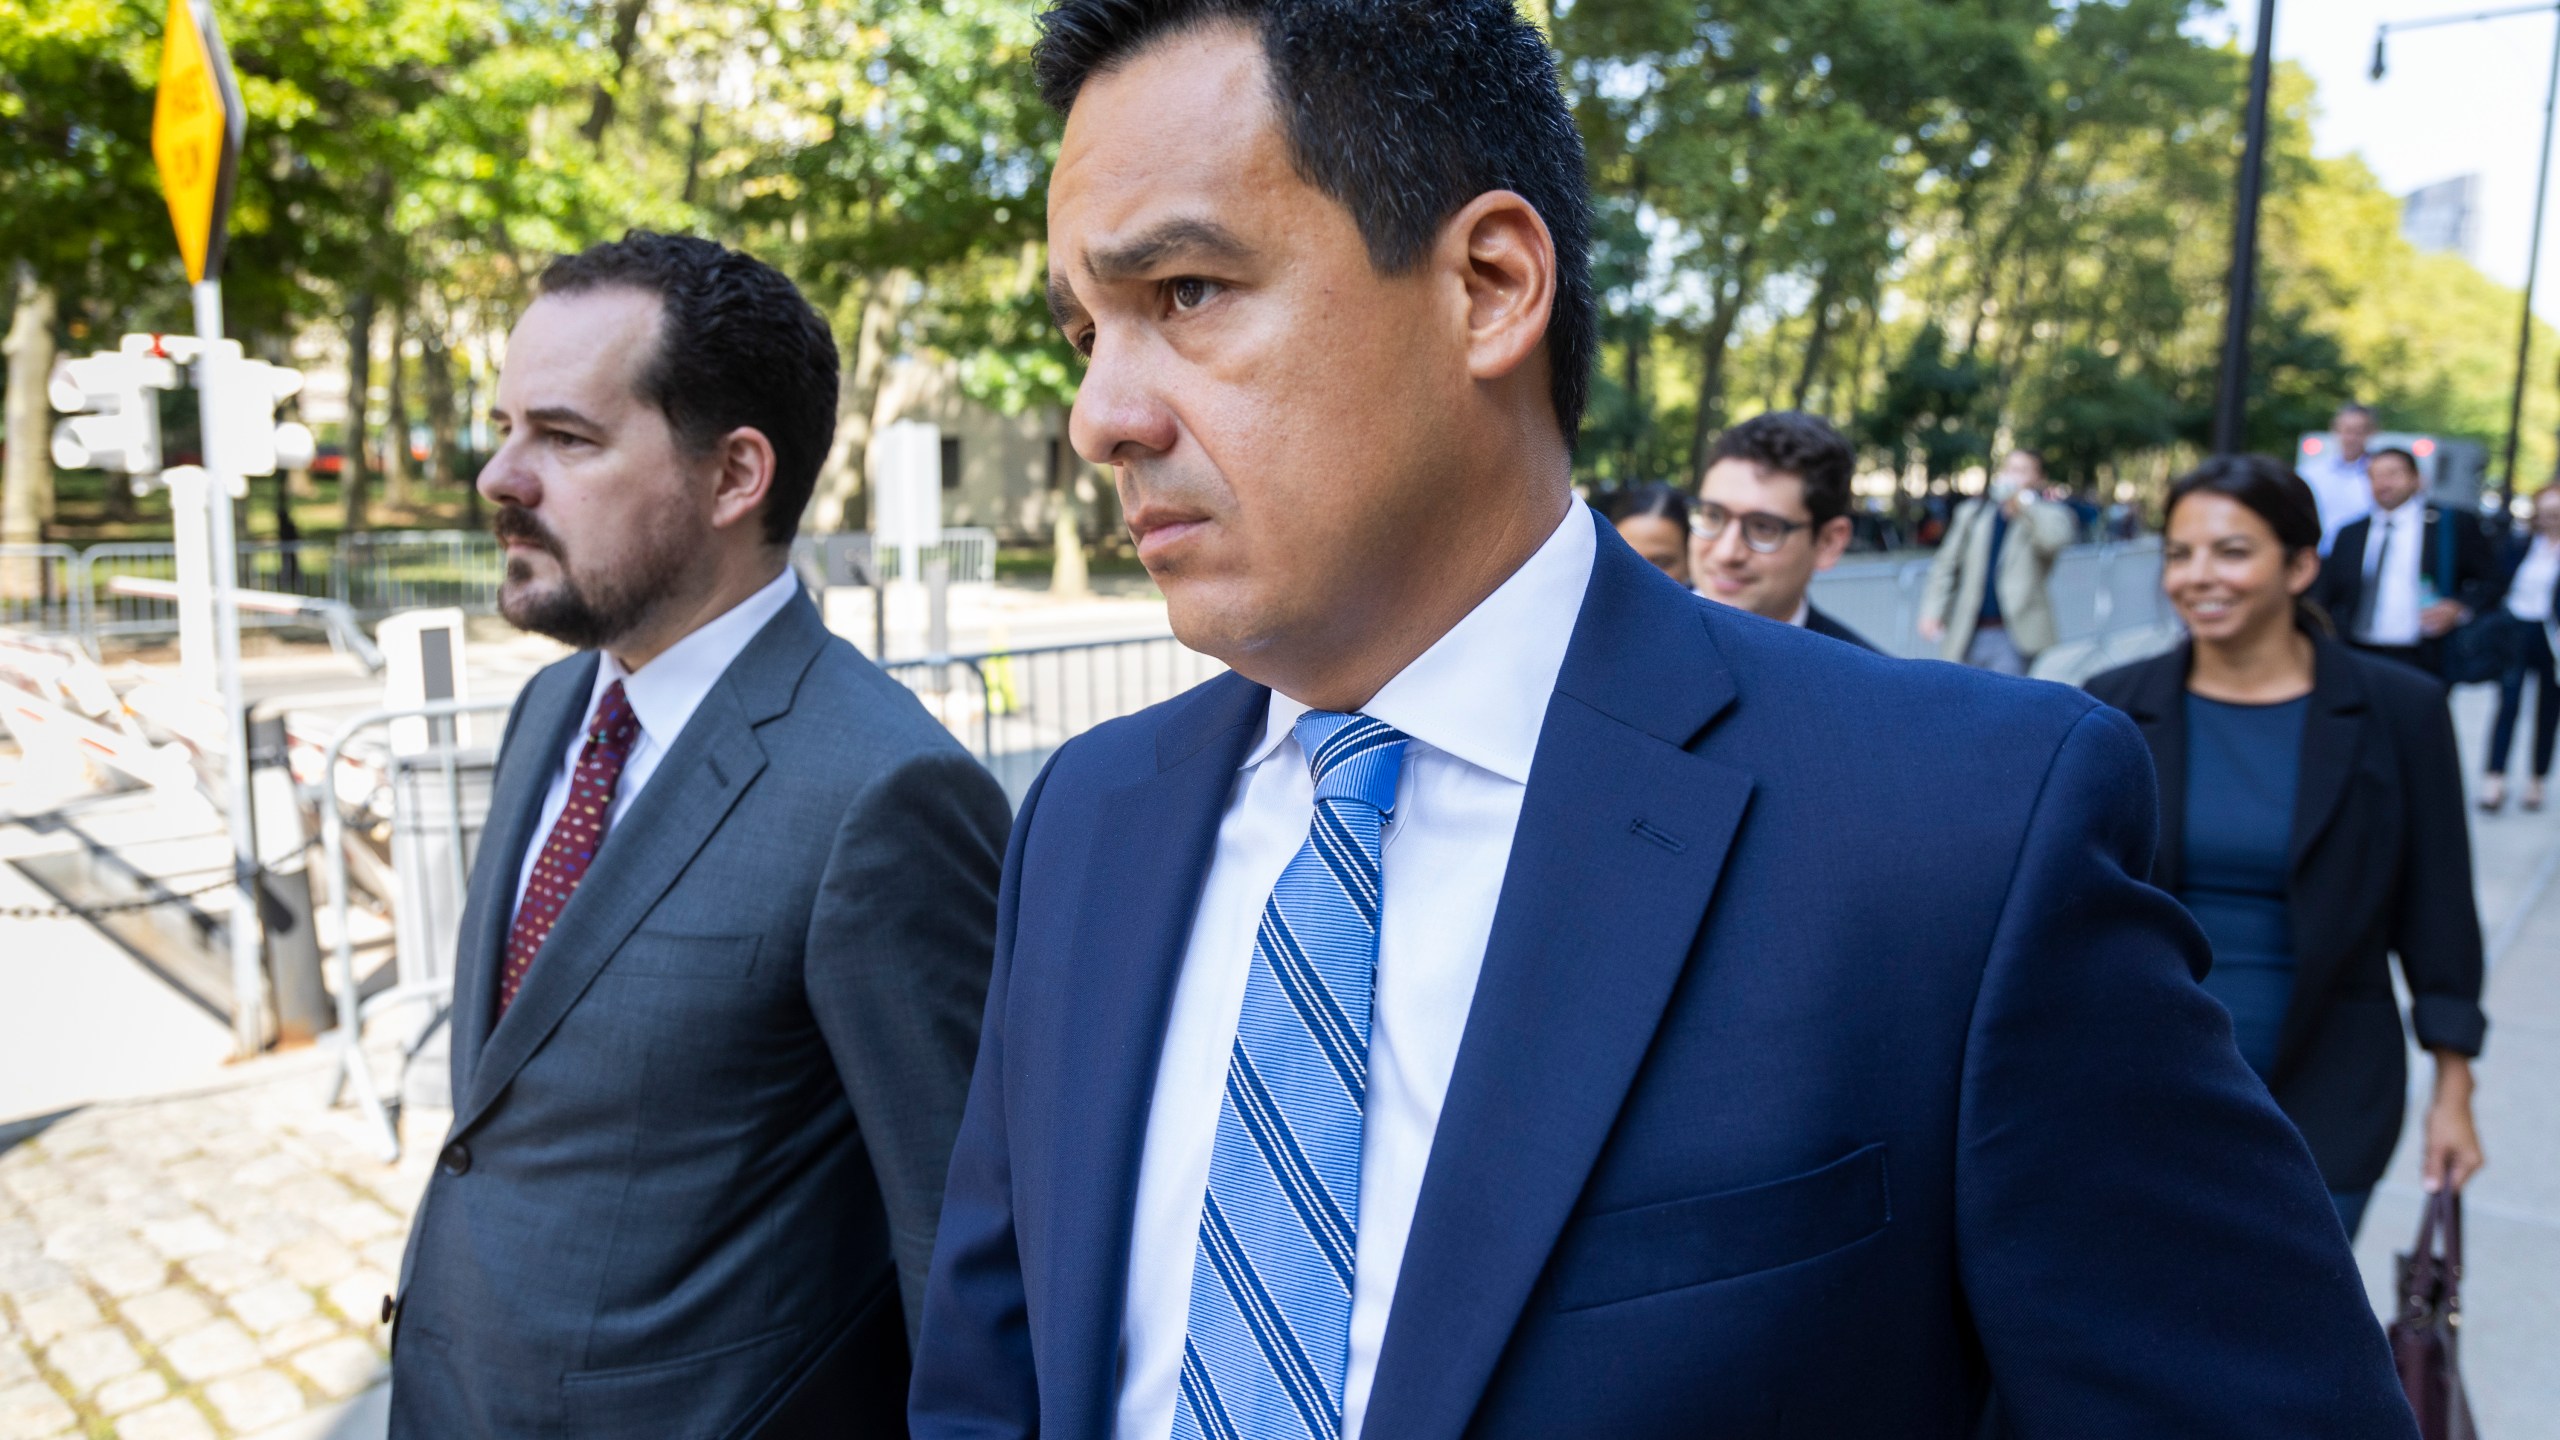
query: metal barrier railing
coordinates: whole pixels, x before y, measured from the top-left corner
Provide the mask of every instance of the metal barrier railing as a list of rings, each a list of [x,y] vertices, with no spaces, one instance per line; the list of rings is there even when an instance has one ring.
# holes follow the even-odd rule
[[[1170,635],[1135,639],[1030,648],[972,655],[893,662],[883,669],[910,689],[999,780],[1017,803],[1050,755],[1070,738],[1097,725],[1169,699],[1225,670],[1224,664],[1186,648]]]
[[[85,627],[85,592],[79,581],[79,555],[69,547],[55,544],[0,545],[0,625],[77,637]]]
[[[431,842],[442,849],[439,867],[449,878],[449,893],[440,893],[424,873],[403,877],[399,904],[425,906],[435,913],[413,917],[400,928],[430,946],[449,945],[458,934],[471,857],[463,773],[470,762],[453,721],[464,715],[506,711],[514,700],[443,701],[412,707],[368,711],[349,719],[324,750],[319,783],[323,849],[328,864],[329,902],[336,928],[331,974],[339,1023],[322,1042],[336,1051],[326,1099],[334,1106],[351,1086],[366,1122],[380,1132],[384,1159],[396,1162],[401,1148],[396,1115],[385,1101],[362,1045],[363,1021],[399,1006],[424,1003],[435,1007],[426,1023],[402,1048],[403,1072],[450,1009],[451,972],[420,974],[400,955],[396,984],[368,998],[360,997],[354,959],[346,805],[338,787],[349,743],[369,730],[409,718],[429,721],[430,749],[425,763],[438,771],[443,790],[445,827]],[[410,853],[423,856],[426,846],[418,845]]]
[[[951,584],[993,584],[996,572],[997,539],[991,530],[973,527],[945,527],[939,543],[918,548],[919,575],[922,579],[922,566],[938,558],[948,563]],[[898,547],[878,547],[868,534],[861,538],[871,543],[870,552],[876,556],[882,580],[904,579],[902,553]]]
[[[2148,630],[2170,622],[2171,615],[2160,589],[2159,541],[2155,538],[2074,546],[2057,558],[2048,586],[2055,610],[2058,644],[2074,644],[2121,632]],[[1936,646],[1918,637],[1918,608],[1932,562],[1931,558],[1852,560],[1813,577],[1811,600],[1890,654],[1913,658],[1934,658]]]

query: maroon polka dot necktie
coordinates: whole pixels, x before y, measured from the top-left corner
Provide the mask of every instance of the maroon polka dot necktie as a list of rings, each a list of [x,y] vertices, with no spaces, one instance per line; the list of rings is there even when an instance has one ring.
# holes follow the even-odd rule
[[[616,681],[598,698],[567,798],[534,866],[508,936],[496,1010],[501,1017],[514,1000],[526,974],[603,843],[618,782],[640,732],[639,722],[628,704],[622,682]]]

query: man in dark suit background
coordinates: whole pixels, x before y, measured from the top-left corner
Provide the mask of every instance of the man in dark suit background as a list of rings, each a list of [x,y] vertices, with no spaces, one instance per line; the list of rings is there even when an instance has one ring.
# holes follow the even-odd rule
[[[1081,454],[1113,465],[1125,514],[1182,639],[1236,671],[1066,744],[1025,801],[1008,856],[987,1022],[949,1185],[916,1368],[910,1424],[930,1440],[1376,1437],[1970,1436],[1993,1389],[2020,1437],[2411,1436],[2415,1431],[2312,1158],[2238,1055],[2224,1013],[2195,983],[2202,937],[2143,873],[2156,835],[2153,779],[2134,727],[2076,692],[1875,656],[1698,601],[1571,499],[1569,447],[1587,392],[1594,327],[1583,159],[1543,37],[1504,0],[1067,0],[1048,11],[1036,69],[1067,122],[1049,193],[1052,309],[1088,365],[1070,424]]]
[[[501,611],[516,624],[582,648],[531,681],[511,713],[461,929],[453,1017],[454,1120],[415,1223],[393,1319],[392,1434],[405,1440],[554,1436],[764,1437],[899,1433],[911,1336],[983,1001],[1006,805],[996,785],[905,692],[824,627],[785,559],[835,422],[837,355],[825,323],[771,267],[701,239],[637,234],[556,262],[511,338],[493,410],[504,440],[478,480],[507,548]]]
[[[1870,642],[1809,602],[1811,577],[1834,566],[1845,552],[1854,531],[1849,511],[1855,454],[1845,437],[1821,417],[1798,411],[1772,411],[1730,427],[1717,439],[1701,478],[1697,508],[1692,517],[1691,570],[1695,589],[1710,599],[1872,650]]]
[[[2350,645],[2442,675],[2444,638],[2494,601],[2497,561],[2489,534],[2474,520],[2423,498],[2417,459],[2406,449],[2385,448],[2367,457],[2373,511],[2338,531],[2314,593]]]

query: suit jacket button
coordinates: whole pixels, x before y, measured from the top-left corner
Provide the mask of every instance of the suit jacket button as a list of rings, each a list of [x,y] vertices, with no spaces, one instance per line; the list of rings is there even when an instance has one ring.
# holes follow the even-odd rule
[[[472,1163],[471,1153],[465,1141],[456,1140],[445,1147],[440,1159],[441,1168],[451,1175],[459,1176],[468,1172]]]
[[[381,1308],[381,1323],[388,1324],[392,1321],[396,1313],[397,1307],[396,1300],[390,1295],[386,1294],[383,1298]]]

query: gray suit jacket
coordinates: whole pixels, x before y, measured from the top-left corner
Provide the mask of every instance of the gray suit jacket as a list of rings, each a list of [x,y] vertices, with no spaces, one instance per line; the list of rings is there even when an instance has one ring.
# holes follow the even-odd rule
[[[585,653],[544,670],[512,712],[458,945],[452,1064],[455,1118],[411,1235],[394,1328],[392,1435],[408,1440],[478,1437],[713,1437],[901,1434],[907,1359],[984,1003],[1008,807],[997,785],[905,691],[826,630],[808,599],[796,596],[732,662],[611,832],[501,1023],[490,1023],[517,878],[551,776],[586,708],[598,659]]]

